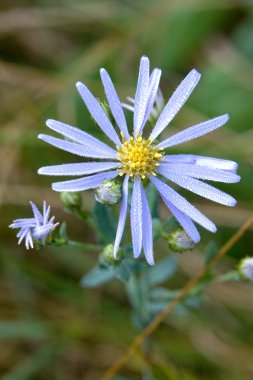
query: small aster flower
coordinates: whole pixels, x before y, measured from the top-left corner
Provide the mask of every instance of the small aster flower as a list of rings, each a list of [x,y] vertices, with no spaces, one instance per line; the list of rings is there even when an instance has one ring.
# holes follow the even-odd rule
[[[141,57],[138,81],[134,101],[133,124],[133,133],[129,131],[120,101],[109,75],[105,69],[101,69],[100,73],[106,96],[113,117],[119,133],[117,133],[105,112],[97,100],[83,83],[77,82],[77,88],[91,115],[103,132],[115,145],[114,149],[86,132],[55,120],[47,120],[47,126],[54,131],[64,136],[66,140],[43,134],[38,135],[40,139],[62,150],[84,157],[105,160],[98,161],[49,166],[40,168],[38,172],[45,175],[82,176],[81,178],[52,184],[52,188],[57,191],[81,191],[98,187],[103,183],[119,176],[123,177],[121,206],[114,247],[115,257],[119,248],[126,221],[128,201],[128,188],[129,180],[133,180],[133,188],[131,198],[130,217],[134,258],[139,258],[142,248],[149,265],[154,263],[153,253],[152,222],[149,206],[142,181],[146,178],[154,184],[166,205],[192,240],[196,243],[200,241],[200,235],[193,222],[197,223],[212,232],[216,232],[216,225],[205,216],[169,185],[165,181],[170,181],[199,195],[228,206],[233,206],[237,203],[234,198],[202,181],[206,180],[230,183],[237,182],[241,179],[236,173],[237,166],[235,162],[222,159],[183,154],[175,155],[169,155],[168,148],[199,137],[220,127],[228,121],[228,115],[223,115],[190,127],[167,138],[161,142],[155,141],[177,114],[196,86],[200,78],[200,74],[194,69],[190,72],[175,91],[161,112],[148,138],[143,135],[144,128],[150,116],[157,96],[161,73],[160,69],[155,68],[150,75],[149,70],[149,61],[148,57]]]
[[[34,242],[41,242],[42,246],[46,244],[46,240],[51,234],[54,229],[59,223],[54,223],[54,216],[49,219],[50,206],[47,207],[45,200],[43,203],[43,213],[41,213],[33,202],[30,202],[32,209],[34,217],[32,218],[25,218],[14,220],[12,224],[8,227],[13,228],[20,228],[20,230],[17,234],[18,240],[19,245],[25,238],[25,245],[27,249],[34,248]]]
[[[244,279],[249,279],[247,280],[253,281],[253,257],[249,257],[242,259],[239,265],[239,271],[241,275]]]

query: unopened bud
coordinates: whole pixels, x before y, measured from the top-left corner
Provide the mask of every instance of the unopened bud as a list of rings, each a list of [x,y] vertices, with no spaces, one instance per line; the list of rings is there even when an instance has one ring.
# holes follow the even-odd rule
[[[121,186],[120,184],[113,181],[105,181],[103,184],[96,188],[95,195],[95,199],[100,203],[107,205],[113,205],[118,203],[121,199],[122,195]]]
[[[61,192],[60,198],[63,205],[68,209],[80,209],[82,204],[82,201],[81,196],[79,192]]]
[[[100,258],[103,263],[109,265],[116,265],[120,262],[122,257],[121,250],[119,249],[117,253],[117,258],[115,258],[113,253],[114,251],[114,245],[112,244],[108,244],[104,249],[101,254]]]
[[[250,258],[248,257],[240,261],[239,266],[239,272],[242,278],[247,279],[251,281],[253,281],[253,257]]]
[[[194,241],[191,239],[183,229],[178,229],[167,236],[166,238],[168,242],[169,246],[172,251],[181,253],[193,249],[195,245]]]

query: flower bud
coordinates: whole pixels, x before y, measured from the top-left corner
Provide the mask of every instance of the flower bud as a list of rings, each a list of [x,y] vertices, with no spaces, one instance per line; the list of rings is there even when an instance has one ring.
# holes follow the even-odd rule
[[[195,245],[194,241],[191,239],[183,229],[178,229],[167,236],[166,238],[168,242],[169,246],[172,251],[181,253],[193,249]]]
[[[106,205],[112,205],[116,204],[121,201],[122,194],[121,190],[121,186],[120,184],[113,181],[108,181],[106,180],[103,184],[96,188],[95,194],[95,198],[98,202],[103,204]]]
[[[242,278],[247,279],[251,281],[253,281],[253,257],[250,258],[248,257],[240,261],[239,266],[239,272]]]
[[[101,254],[100,259],[102,263],[109,265],[116,265],[120,262],[122,257],[121,250],[119,249],[117,254],[117,258],[115,258],[113,253],[114,251],[114,245],[112,244],[108,244],[104,249]]]
[[[61,192],[60,197],[62,204],[68,209],[80,209],[81,207],[82,201],[81,196],[79,192]]]

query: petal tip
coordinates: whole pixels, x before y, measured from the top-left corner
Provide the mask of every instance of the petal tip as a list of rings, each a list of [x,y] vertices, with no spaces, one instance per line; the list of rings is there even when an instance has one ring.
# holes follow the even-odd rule
[[[76,83],[76,87],[77,89],[83,86],[83,83],[79,81],[77,82]]]

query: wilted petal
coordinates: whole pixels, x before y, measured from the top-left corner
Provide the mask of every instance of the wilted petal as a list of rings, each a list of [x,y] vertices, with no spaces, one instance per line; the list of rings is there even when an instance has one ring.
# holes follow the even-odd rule
[[[37,207],[34,203],[30,201],[30,205],[31,205],[35,220],[37,225],[41,223],[43,223],[43,216],[40,211],[39,211]]]
[[[142,217],[143,211],[141,191],[141,181],[139,177],[137,176],[134,181],[131,204],[131,214],[130,212],[131,224],[132,237],[133,247],[133,253],[135,258],[139,257],[139,256],[141,252],[142,244],[142,225],[143,221]]]
[[[56,191],[62,192],[63,191],[81,191],[93,188],[95,188],[102,184],[105,180],[109,180],[118,176],[119,172],[117,171],[108,171],[110,172],[105,172],[86,177],[74,180],[67,181],[61,182],[57,182],[52,184],[52,189]]]
[[[118,224],[115,241],[114,246],[114,256],[116,259],[117,252],[119,248],[121,241],[125,225],[127,213],[128,197],[128,185],[129,177],[130,176],[126,175],[123,183],[122,190],[122,198],[120,208],[120,212]]]
[[[119,138],[114,128],[105,112],[97,100],[90,91],[83,83],[79,82],[76,85],[77,89],[79,92],[92,117],[93,117],[96,122],[101,129],[107,136],[110,139],[116,144],[114,145],[120,145],[121,143]]]
[[[171,121],[175,116],[187,100],[190,95],[196,86],[201,76],[197,70],[193,69],[186,77],[175,91],[169,100],[162,112],[150,136],[152,141],[158,136]]]
[[[156,147],[165,148],[166,148],[177,145],[196,138],[206,134],[220,127],[226,123],[229,119],[229,117],[227,114],[221,116],[196,125],[188,128],[172,136],[158,144]]]

